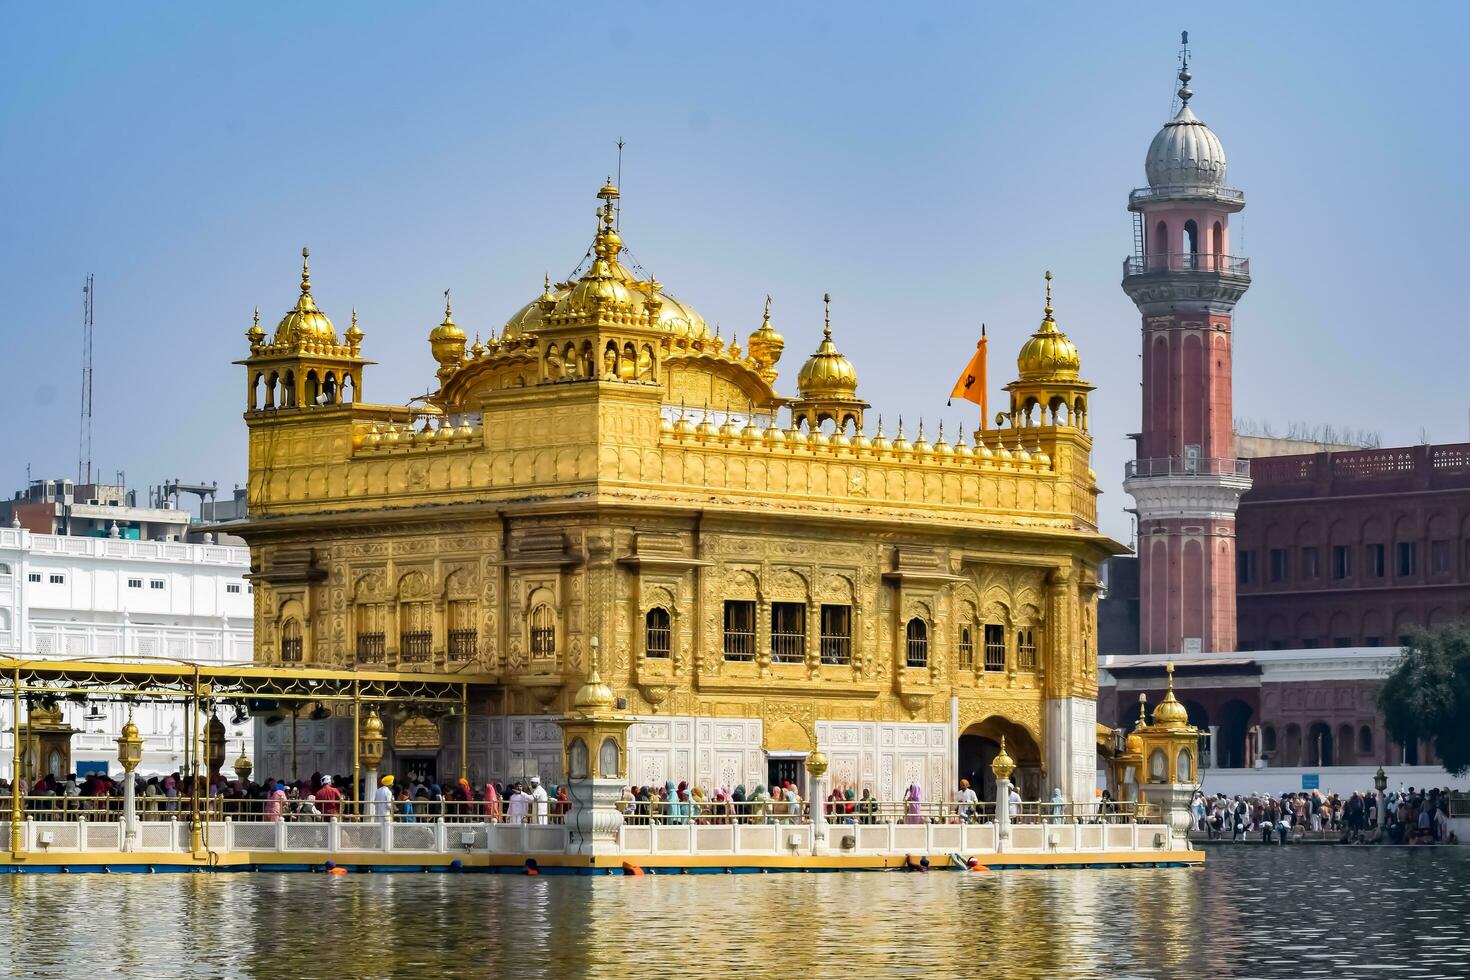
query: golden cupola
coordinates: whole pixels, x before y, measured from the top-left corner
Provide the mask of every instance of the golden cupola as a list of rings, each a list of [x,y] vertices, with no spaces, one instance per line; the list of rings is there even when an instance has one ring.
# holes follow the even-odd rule
[[[777,376],[775,366],[779,361],[784,351],[785,341],[781,334],[772,327],[770,319],[771,298],[768,294],[765,301],[762,325],[748,337],[747,351],[759,374],[768,384],[774,382]]]
[[[810,429],[816,430],[824,420],[833,420],[839,433],[845,431],[850,422],[854,425],[854,433],[862,431],[862,413],[869,405],[857,398],[858,373],[850,360],[839,351],[832,339],[830,316],[830,294],[824,294],[824,327],[823,340],[801,368],[797,378],[798,398],[790,404],[794,420],[804,419]]]
[[[1167,728],[1175,728],[1188,725],[1188,714],[1184,705],[1176,699],[1173,686],[1173,666],[1171,662],[1167,667],[1167,689],[1164,697],[1153,710],[1153,725]]]
[[[247,414],[260,411],[278,412],[285,409],[316,409],[362,399],[362,368],[370,363],[359,356],[362,331],[357,328],[355,313],[344,343],[338,341],[332,324],[317,307],[310,291],[309,250],[303,247],[300,292],[295,306],[285,315],[269,343],[260,324],[257,306],[252,325],[245,333],[251,349],[247,359],[235,362],[248,368]]]
[[[310,249],[303,247],[302,252],[302,269],[299,294],[296,304],[282,319],[278,325],[273,340],[274,345],[298,345],[314,343],[323,343],[333,345],[337,343],[334,327],[325,314],[318,309],[312,296],[308,261]]]
[[[1052,275],[1048,270],[1045,274],[1045,304],[1041,324],[1022,346],[1017,358],[1018,379],[1005,386],[1010,395],[1010,411],[999,417],[1015,428],[1039,425],[1072,427],[1086,432],[1088,395],[1094,388],[1080,377],[1080,357],[1077,347],[1057,326],[1052,305],[1051,287]]]
[[[465,332],[453,322],[450,292],[447,288],[444,292],[445,300],[445,311],[444,320],[430,332],[429,339],[433,356],[440,366],[438,373],[441,382],[454,371],[463,359],[467,341]]]
[[[1022,347],[1017,359],[1019,379],[1023,381],[1072,380],[1077,378],[1080,367],[1080,358],[1077,348],[1056,325],[1051,304],[1051,274],[1048,270],[1045,274],[1046,286],[1046,302],[1043,319],[1039,327]]]

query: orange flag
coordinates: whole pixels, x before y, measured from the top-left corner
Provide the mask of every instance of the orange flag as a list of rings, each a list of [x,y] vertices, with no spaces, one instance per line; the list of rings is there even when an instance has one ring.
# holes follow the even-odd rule
[[[977,343],[977,349],[954,386],[948,404],[952,404],[953,398],[958,397],[979,405],[982,412],[982,425],[988,414],[988,406],[986,368],[986,362],[988,341],[986,337],[984,324],[982,327],[982,337]]]

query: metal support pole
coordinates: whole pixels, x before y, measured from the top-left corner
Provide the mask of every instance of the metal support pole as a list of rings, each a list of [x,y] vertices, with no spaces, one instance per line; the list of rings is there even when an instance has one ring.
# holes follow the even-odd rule
[[[17,859],[21,857],[23,834],[22,836],[20,783],[21,779],[20,720],[21,701],[20,697],[21,683],[20,669],[17,664],[13,673],[13,750],[11,788],[11,811],[10,848],[13,858]]]
[[[995,819],[996,833],[996,852],[1003,852],[1010,837],[1009,791],[1010,787],[1010,780],[1002,778],[996,778],[996,815]]]
[[[124,830],[123,851],[128,852],[135,850],[138,830],[137,824],[135,790],[135,776],[133,770],[125,767],[124,778]]]
[[[299,705],[292,702],[290,751],[291,755],[291,780],[293,784],[298,781],[297,756],[297,714]]]
[[[468,684],[461,684],[460,740],[460,778],[467,779],[468,775],[467,767],[468,741]]]
[[[353,704],[352,708],[353,728],[352,750],[353,754],[352,779],[352,797],[353,811],[359,818],[362,813],[360,787],[360,682],[354,679],[353,684]]]
[[[191,739],[193,754],[190,771],[191,817],[191,850],[196,857],[200,856],[203,850],[202,828],[200,818],[198,769],[199,753],[193,737]],[[197,664],[194,669],[194,683],[190,703],[190,715],[195,737],[199,730],[198,718],[200,707],[200,672]]]

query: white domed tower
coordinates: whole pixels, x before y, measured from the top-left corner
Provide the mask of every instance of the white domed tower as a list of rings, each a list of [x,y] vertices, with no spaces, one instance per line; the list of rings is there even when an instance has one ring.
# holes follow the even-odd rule
[[[1233,309],[1250,284],[1248,261],[1230,252],[1229,218],[1244,207],[1244,193],[1225,187],[1226,159],[1220,139],[1191,111],[1187,46],[1181,61],[1178,113],[1153,138],[1145,163],[1148,186],[1131,192],[1128,207],[1135,215],[1135,253],[1124,262],[1122,287],[1142,314],[1142,421],[1135,460],[1128,464],[1124,487],[1137,504],[1141,653],[1164,654],[1234,650],[1236,641],[1235,516],[1240,497],[1250,486],[1246,463],[1235,456],[1232,423],[1231,341]]]

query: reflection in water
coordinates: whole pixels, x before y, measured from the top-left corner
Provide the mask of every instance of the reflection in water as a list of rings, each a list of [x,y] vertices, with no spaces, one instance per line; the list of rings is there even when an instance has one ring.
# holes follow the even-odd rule
[[[0,976],[74,977],[96,975],[253,978],[514,975],[567,977],[629,975],[728,976],[1004,976],[1009,978],[1230,976],[1241,977],[1325,976],[1464,977],[1470,952],[1470,848],[1214,848],[1204,869],[906,874],[897,873],[575,878],[426,874],[11,875],[0,890],[10,942],[0,945]]]

